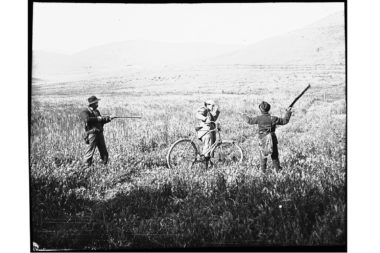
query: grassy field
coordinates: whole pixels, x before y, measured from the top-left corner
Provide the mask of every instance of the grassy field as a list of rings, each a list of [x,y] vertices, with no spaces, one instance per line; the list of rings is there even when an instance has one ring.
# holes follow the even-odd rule
[[[58,84],[32,86],[30,130],[30,174],[32,238],[41,248],[99,250],[127,249],[291,246],[346,246],[346,115],[344,66],[241,66],[212,68],[204,66],[185,70],[180,68],[130,73],[118,77]],[[219,121],[222,127],[222,138],[236,140],[243,149],[245,160],[240,166],[204,170],[200,168],[173,170],[167,168],[165,158],[170,145],[179,138],[194,135],[195,118],[194,111],[208,98],[216,100],[221,110]],[[296,105],[290,123],[277,129],[281,165],[285,169],[278,173],[270,171],[265,174],[260,171],[257,144],[257,127],[246,124],[236,112],[258,115],[258,105],[263,99],[272,104],[272,115],[282,116],[292,99],[309,83],[313,86]],[[105,136],[110,158],[110,165],[102,166],[96,152],[94,166],[86,168],[81,163],[85,145],[80,136],[84,128],[78,117],[80,110],[86,107],[86,100],[91,94],[101,98],[99,109],[102,114],[131,115],[143,115],[141,120],[115,120],[105,126]]]

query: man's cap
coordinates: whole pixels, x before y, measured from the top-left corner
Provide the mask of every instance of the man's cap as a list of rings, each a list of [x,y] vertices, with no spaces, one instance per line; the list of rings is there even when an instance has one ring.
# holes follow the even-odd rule
[[[270,104],[264,101],[262,101],[259,106],[259,109],[263,112],[267,112],[269,111],[271,107]]]
[[[96,96],[92,96],[88,98],[88,101],[89,105],[90,105],[99,101],[100,99],[99,100]]]
[[[215,102],[212,100],[207,100],[204,102],[206,106],[207,105],[209,104],[210,105],[215,105]]]

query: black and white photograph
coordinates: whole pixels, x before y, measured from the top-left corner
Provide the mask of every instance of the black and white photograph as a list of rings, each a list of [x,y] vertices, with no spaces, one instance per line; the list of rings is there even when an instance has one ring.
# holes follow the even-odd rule
[[[30,251],[327,251],[347,252],[347,1],[325,2],[173,3],[40,2],[29,0],[29,88],[28,92]]]

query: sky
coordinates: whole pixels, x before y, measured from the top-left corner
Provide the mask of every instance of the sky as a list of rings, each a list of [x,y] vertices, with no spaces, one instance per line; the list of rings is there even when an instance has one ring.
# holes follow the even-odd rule
[[[108,43],[131,40],[142,40],[186,43],[191,42],[203,42],[223,44],[235,44],[244,45],[252,43],[302,27],[333,13],[344,10],[344,3],[242,3],[238,4],[226,3],[202,4],[118,4],[92,3],[33,3],[33,49],[64,53],[73,53],[96,46]]]
[[[34,3],[33,10],[33,50],[37,49],[63,53],[73,53],[96,46],[108,43],[129,40],[142,40],[172,42],[205,42],[223,44],[238,44],[243,45],[252,43],[302,27],[333,13],[344,10],[344,3],[247,3],[233,4],[229,3],[201,4],[113,4],[97,3],[93,4],[87,3]]]

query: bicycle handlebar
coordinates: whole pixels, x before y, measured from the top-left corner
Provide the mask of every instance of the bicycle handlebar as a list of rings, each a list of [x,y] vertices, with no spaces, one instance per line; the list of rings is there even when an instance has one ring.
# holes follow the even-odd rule
[[[202,135],[202,137],[207,134],[214,132],[216,132],[219,136],[220,139],[220,131],[221,131],[219,123],[216,123],[215,121],[211,121],[206,124],[211,123],[215,124],[215,125],[214,129],[210,129],[208,130],[204,129],[201,131],[205,131]]]

